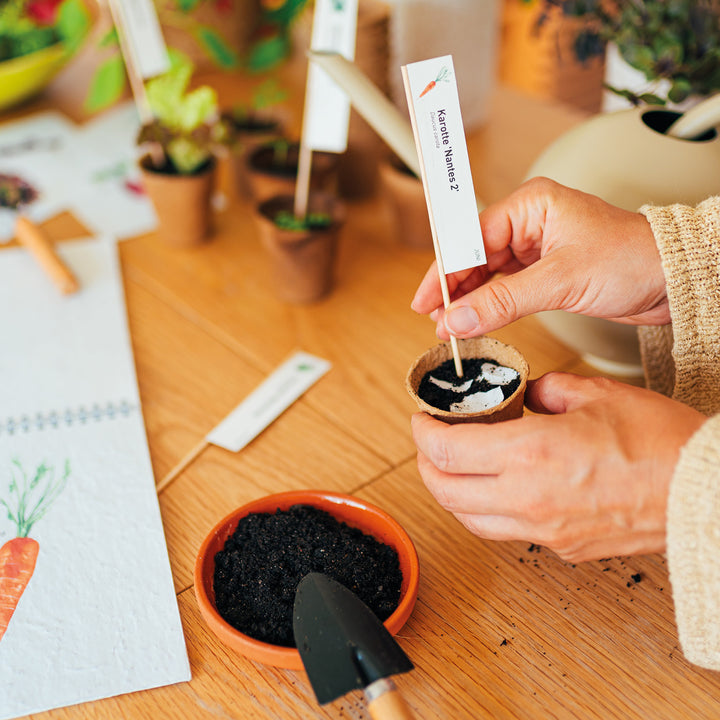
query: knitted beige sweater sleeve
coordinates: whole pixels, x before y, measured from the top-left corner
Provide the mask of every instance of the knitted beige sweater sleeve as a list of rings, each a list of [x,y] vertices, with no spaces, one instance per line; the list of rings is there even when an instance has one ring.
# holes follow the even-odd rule
[[[651,224],[660,252],[667,283],[672,326],[639,329],[641,349],[649,387],[692,406],[711,417],[683,448],[671,482],[667,514],[667,554],[680,642],[684,653],[692,663],[720,671],[720,253],[720,198],[710,198],[695,208],[678,205],[667,207],[645,207],[641,209]]]

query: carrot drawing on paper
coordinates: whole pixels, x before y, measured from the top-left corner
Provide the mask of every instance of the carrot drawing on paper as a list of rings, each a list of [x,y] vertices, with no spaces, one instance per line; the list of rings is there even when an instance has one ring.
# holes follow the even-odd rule
[[[452,79],[452,74],[448,67],[443,66],[440,70],[436,78],[429,83],[422,91],[419,96],[421,98],[431,91],[434,87],[435,88],[438,82],[448,82]]]
[[[33,525],[44,516],[64,488],[70,473],[70,465],[66,460],[62,474],[56,473],[54,468],[43,463],[38,466],[32,478],[27,474],[19,462],[15,459],[11,473],[11,479],[8,490],[9,499],[0,499],[0,504],[6,509],[9,520],[15,525],[17,534],[0,548],[0,641],[4,635],[21,597],[33,574],[39,551],[39,543],[29,535]]]

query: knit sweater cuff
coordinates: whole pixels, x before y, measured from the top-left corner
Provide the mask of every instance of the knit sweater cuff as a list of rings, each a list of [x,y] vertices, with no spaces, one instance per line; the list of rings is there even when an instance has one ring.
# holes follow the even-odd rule
[[[705,668],[720,670],[720,559],[720,487],[717,470],[720,465],[720,416],[715,416],[703,424],[683,449],[672,479],[668,501],[667,554],[680,642],[685,656],[692,662]]]
[[[710,198],[695,208],[679,205],[664,207],[644,206],[641,210],[650,222],[660,253],[667,284],[667,291],[674,338],[673,356],[675,365],[674,397],[708,415],[717,412],[720,386],[720,365],[717,361],[716,341],[720,322],[720,309],[716,300],[720,295],[720,277],[718,270],[720,259],[720,198]]]

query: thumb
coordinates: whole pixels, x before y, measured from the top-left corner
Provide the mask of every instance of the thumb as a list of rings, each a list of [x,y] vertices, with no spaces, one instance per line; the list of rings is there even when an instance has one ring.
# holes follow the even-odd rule
[[[546,257],[512,275],[496,277],[449,305],[444,316],[445,327],[450,334],[460,338],[473,337],[499,329],[522,317],[541,311],[555,309],[560,306],[560,300],[554,298],[565,294],[562,286],[563,280],[561,274],[555,272],[556,264]]]
[[[550,372],[533,381],[529,382],[526,390],[525,401],[526,406],[533,412],[544,414],[558,414],[572,411],[609,394],[619,383],[610,379],[597,377],[585,377],[568,373],[558,372]]]

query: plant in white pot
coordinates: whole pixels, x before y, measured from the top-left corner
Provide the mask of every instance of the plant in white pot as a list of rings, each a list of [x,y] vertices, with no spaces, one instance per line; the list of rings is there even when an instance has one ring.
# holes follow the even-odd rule
[[[582,25],[575,38],[574,49],[579,60],[584,61],[607,52],[609,61],[620,58],[642,82],[638,86],[632,74],[628,78],[632,86],[624,86],[625,77],[613,75],[611,61],[606,72],[606,89],[633,105],[644,104],[662,105],[682,103],[692,96],[708,96],[720,90],[720,0],[633,0],[629,2],[614,0],[540,0],[544,7],[537,23],[541,26],[552,12],[582,19]]]
[[[147,97],[154,119],[141,128],[137,144],[148,147],[148,151],[140,161],[144,186],[152,200],[159,218],[161,235],[170,245],[189,246],[202,242],[209,233],[211,209],[210,204],[218,150],[230,141],[230,130],[220,117],[216,93],[212,87],[204,86],[188,91],[194,67],[185,57],[174,55],[171,70],[147,83]]]

